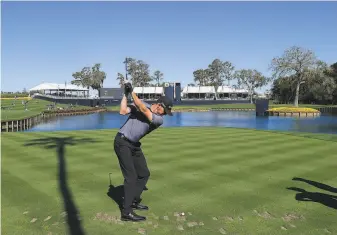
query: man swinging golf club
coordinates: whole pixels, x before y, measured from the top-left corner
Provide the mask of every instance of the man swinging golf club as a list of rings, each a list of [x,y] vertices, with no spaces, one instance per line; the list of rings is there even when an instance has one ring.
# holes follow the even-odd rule
[[[121,102],[120,111],[120,115],[131,115],[120,129],[115,138],[114,143],[114,149],[119,161],[120,166],[124,179],[124,194],[123,207],[121,213],[121,220],[126,221],[141,221],[146,219],[146,217],[138,215],[133,211],[134,209],[143,210],[148,210],[148,207],[140,204],[141,199],[140,197],[150,176],[150,173],[144,156],[141,147],[140,139],[154,130],[163,124],[163,116],[168,115],[172,116],[171,109],[173,105],[171,101],[167,97],[163,96],[154,104],[150,105],[140,100],[134,92],[131,83],[126,83],[124,87],[124,94]],[[127,104],[127,96],[131,93],[134,102],[131,106]]]

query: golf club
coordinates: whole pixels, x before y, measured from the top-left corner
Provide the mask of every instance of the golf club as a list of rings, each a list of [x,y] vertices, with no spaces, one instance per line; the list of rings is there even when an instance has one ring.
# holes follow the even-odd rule
[[[111,186],[112,186],[111,179],[111,174],[113,173],[109,173],[110,185]]]

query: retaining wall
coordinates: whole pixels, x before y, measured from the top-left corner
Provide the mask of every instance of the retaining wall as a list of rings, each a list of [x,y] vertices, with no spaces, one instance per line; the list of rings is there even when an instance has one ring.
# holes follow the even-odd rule
[[[21,131],[29,129],[35,125],[40,123],[52,117],[59,116],[83,115],[87,115],[86,114],[99,112],[106,111],[106,109],[94,109],[96,110],[78,111],[74,110],[70,112],[62,112],[56,113],[58,112],[50,113],[43,113],[33,116],[17,120],[9,120],[1,121],[1,132],[10,132]]]

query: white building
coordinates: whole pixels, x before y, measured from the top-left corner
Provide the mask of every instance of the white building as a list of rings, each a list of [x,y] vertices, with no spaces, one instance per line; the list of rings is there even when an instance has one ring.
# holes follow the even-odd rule
[[[188,87],[184,87],[182,93],[182,99],[214,99],[215,95],[215,88],[212,86],[186,86]]]
[[[134,91],[138,96],[140,99],[149,100],[153,100],[157,99],[163,95],[164,95],[164,88],[162,87],[134,87]]]
[[[232,87],[228,86],[221,86],[217,88],[218,97],[221,99],[247,99],[248,97],[248,90],[242,89],[236,89]]]
[[[81,86],[78,86],[70,84],[66,84],[48,83],[42,83],[30,89],[29,90],[30,95],[37,95],[37,94],[46,96],[59,97],[66,97],[68,98],[73,97],[89,97],[89,89]]]
[[[182,95],[182,99],[214,99],[216,94],[215,89],[215,87],[211,86],[188,86],[183,88]],[[226,86],[219,86],[217,90],[217,94],[220,100],[221,99],[246,99],[248,96],[248,91],[244,89],[236,89],[232,87]]]

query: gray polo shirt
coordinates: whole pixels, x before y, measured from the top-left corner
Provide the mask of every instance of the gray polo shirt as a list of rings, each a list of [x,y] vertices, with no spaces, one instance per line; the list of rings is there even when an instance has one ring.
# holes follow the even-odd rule
[[[136,106],[133,104],[127,106],[131,108],[131,112],[127,120],[121,128],[120,127],[119,133],[123,134],[126,138],[133,142],[139,142],[139,140],[149,133],[156,129],[163,124],[163,116],[152,113],[152,122],[150,122],[142,112],[138,110]],[[142,101],[146,106],[148,108],[152,107],[151,106],[151,105],[147,103]]]

